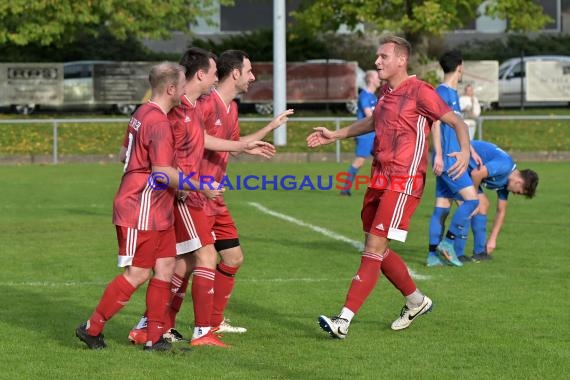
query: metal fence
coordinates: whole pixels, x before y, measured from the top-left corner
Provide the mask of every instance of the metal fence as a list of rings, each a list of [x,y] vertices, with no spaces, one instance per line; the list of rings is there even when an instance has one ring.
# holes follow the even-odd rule
[[[0,120],[0,124],[40,124],[51,125],[53,138],[52,157],[52,161],[55,165],[59,162],[58,143],[58,127],[63,124],[72,123],[82,124],[95,123],[125,123],[125,128],[129,120],[126,118],[90,118],[88,119],[19,119]],[[482,140],[484,136],[484,122],[488,120],[500,120],[508,121],[517,120],[570,120],[570,115],[515,115],[511,116],[482,116],[477,119],[477,135],[478,139]],[[296,122],[318,122],[325,126],[330,127],[332,123],[337,131],[340,129],[341,123],[355,121],[355,117],[294,117],[289,119],[288,124],[292,124]],[[240,118],[240,122],[252,122],[267,123],[271,121],[271,118],[249,118]],[[341,150],[340,141],[336,141],[335,157],[337,162],[341,162]]]

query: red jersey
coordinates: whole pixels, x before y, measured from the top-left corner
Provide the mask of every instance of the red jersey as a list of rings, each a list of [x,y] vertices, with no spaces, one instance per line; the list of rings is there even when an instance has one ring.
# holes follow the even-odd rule
[[[234,100],[227,106],[217,91],[213,90],[211,94],[203,98],[200,107],[204,117],[204,122],[206,133],[215,137],[228,140],[239,141],[240,136],[237,105]],[[206,149],[200,165],[200,174],[203,176],[212,176],[217,182],[221,182],[226,173],[229,156],[229,152],[223,152],[211,151]],[[205,213],[210,216],[223,214],[229,212],[222,196],[212,200],[208,200],[203,203],[203,208]]]
[[[163,190],[155,189],[148,183],[153,166],[167,166],[174,167],[174,145],[171,127],[167,117],[158,105],[150,102],[139,107],[130,120],[127,135],[128,144],[124,175],[114,200],[113,215],[113,223],[118,226],[130,227],[142,230],[166,230],[173,226],[173,217],[174,191],[170,188]]]
[[[386,188],[420,198],[425,185],[425,178],[427,165],[428,135],[433,122],[439,119],[451,110],[430,85],[418,79],[414,76],[411,76],[392,91],[387,84],[380,89],[380,97],[373,114],[377,145],[374,154],[374,158],[372,166],[372,182],[371,187]]]
[[[237,105],[234,100],[228,105],[225,104],[216,90],[213,90],[211,94],[203,98],[200,105],[204,118],[205,131],[208,135],[227,140],[239,141],[240,134]],[[229,152],[220,152],[205,150],[200,169],[201,175],[206,175],[213,176],[216,181],[221,181],[226,172],[229,156]]]
[[[171,110],[168,115],[168,119],[171,124],[174,138],[175,152],[175,159],[179,169],[187,175],[193,173],[197,173],[191,178],[199,180],[199,173],[200,165],[204,152],[204,127],[201,113],[197,108],[198,102],[192,105],[186,96],[182,96],[181,105]]]

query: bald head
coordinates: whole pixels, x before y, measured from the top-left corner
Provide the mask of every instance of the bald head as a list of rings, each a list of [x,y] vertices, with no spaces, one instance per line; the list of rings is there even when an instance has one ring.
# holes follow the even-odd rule
[[[367,86],[371,85],[375,80],[378,80],[378,72],[375,70],[367,70],[365,74],[365,81]]]

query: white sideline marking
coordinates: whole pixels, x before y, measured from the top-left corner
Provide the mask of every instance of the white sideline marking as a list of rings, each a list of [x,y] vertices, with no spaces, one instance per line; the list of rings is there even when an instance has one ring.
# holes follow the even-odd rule
[[[328,229],[307,223],[292,217],[269,209],[255,202],[249,202],[249,205],[268,215],[281,219],[296,225],[308,228],[329,238],[346,243],[350,245],[359,251],[363,251],[363,243],[338,234]],[[9,281],[7,282],[0,282],[0,286],[13,287],[33,287],[56,288],[83,286],[93,286],[102,287],[107,285],[108,281],[104,282],[90,281],[71,281],[57,282],[45,281],[13,282]],[[336,281],[339,279],[327,278],[270,278],[264,279],[240,278],[240,282],[268,283],[305,282],[321,282]],[[414,279],[421,280],[426,280],[431,278],[431,276],[423,275],[416,273],[408,267],[410,274]]]
[[[304,222],[293,217],[271,210],[260,204],[253,202],[248,202],[248,204],[266,214],[289,222],[296,225],[308,228],[329,238],[347,243],[360,251],[364,250],[364,246],[362,242],[351,239],[334,232],[328,229]],[[431,276],[418,274],[408,267],[408,270],[412,278],[419,280],[426,280],[431,278]]]

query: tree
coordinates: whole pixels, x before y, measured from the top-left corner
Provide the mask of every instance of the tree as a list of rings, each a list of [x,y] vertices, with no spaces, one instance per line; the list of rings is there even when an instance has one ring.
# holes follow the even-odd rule
[[[214,0],[129,0],[90,0],[86,1],[68,0],[12,0],[0,2],[0,46],[7,43],[23,46],[33,43],[44,45],[70,43],[85,35],[98,36],[102,29],[106,30],[114,37],[120,40],[125,40],[129,37],[142,38],[166,38],[175,30],[189,32],[189,26],[200,16],[207,18],[212,14]],[[232,5],[235,0],[220,0],[221,4]]]
[[[486,9],[486,14],[492,16],[508,20],[508,30],[516,32],[520,32],[537,31],[547,24],[554,21],[552,18],[544,14],[541,6],[534,1],[524,0],[499,0],[488,2]]]
[[[547,33],[531,37],[525,35],[513,34],[508,35],[505,39],[499,39],[490,41],[486,40],[481,41],[477,40],[472,40],[457,47],[463,52],[464,60],[478,60],[495,59],[501,62],[513,57],[517,57],[523,54],[528,56],[535,55],[570,55],[570,35],[555,35]]]
[[[389,31],[403,34],[412,44],[416,44],[426,37],[433,36],[440,36],[444,33],[461,27],[477,17],[477,9],[482,2],[481,0],[362,0],[355,1],[339,0],[305,0],[298,11],[293,14],[301,27],[311,30],[326,31],[337,30],[341,23],[353,28],[361,23],[371,26],[380,31]],[[539,4],[531,0],[492,0],[487,2],[486,15],[508,19],[508,29],[514,31],[533,31],[538,30],[548,23],[553,21],[549,16],[545,15]]]
[[[247,52],[253,61],[273,61],[273,29],[259,29],[251,32],[232,35],[222,39],[193,39],[192,45],[212,51],[218,54],[226,50],[238,48]],[[293,39],[291,33],[287,32],[287,59],[290,61],[301,61],[310,59],[327,58],[328,47],[326,43],[319,39],[313,34],[306,34],[301,36],[297,36]]]

